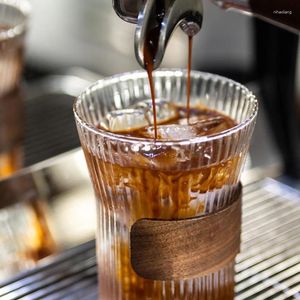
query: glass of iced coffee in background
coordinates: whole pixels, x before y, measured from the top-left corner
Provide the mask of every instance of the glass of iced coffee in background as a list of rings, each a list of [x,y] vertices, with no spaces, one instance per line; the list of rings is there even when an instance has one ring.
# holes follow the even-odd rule
[[[186,102],[187,72],[182,70],[163,70],[154,72],[154,79],[156,94],[157,138],[154,138],[153,117],[153,110],[147,74],[141,71],[119,75],[96,82],[80,95],[73,106],[79,134],[96,195],[98,216],[97,239],[97,250],[99,277],[99,300],[115,299],[139,300],[146,299],[233,299],[234,291],[234,258],[205,272],[189,276],[160,279],[138,273],[133,265],[134,247],[132,240],[132,229],[140,220],[181,221],[206,217],[209,225],[209,217],[214,216],[230,207],[233,203],[253,130],[257,113],[257,101],[251,92],[240,84],[219,76],[198,72],[191,72],[191,108],[187,119]],[[210,237],[227,230],[225,223],[223,229],[221,220],[217,231],[209,233]],[[152,243],[148,243],[145,249],[153,247]],[[185,236],[187,243],[193,236]],[[152,249],[155,253],[165,249]],[[188,246],[183,251],[189,252]]]
[[[28,0],[0,0],[0,132],[3,132],[0,136],[0,178],[8,176],[17,170],[22,166],[22,153],[21,144],[23,124],[21,95],[22,95],[20,86],[23,68],[24,48],[24,41],[30,10],[30,6]]]
[[[0,96],[1,96],[10,92],[19,86],[23,67],[24,43],[24,38],[27,26],[27,23],[30,10],[30,6],[27,0],[1,0],[0,3]]]
[[[0,97],[0,179],[11,175],[22,167],[23,163],[23,151],[24,123],[24,108],[21,89],[18,88],[13,91],[7,94]]]

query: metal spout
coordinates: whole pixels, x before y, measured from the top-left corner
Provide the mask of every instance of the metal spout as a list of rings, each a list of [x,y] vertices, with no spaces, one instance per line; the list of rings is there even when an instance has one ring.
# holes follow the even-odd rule
[[[138,17],[134,44],[136,58],[141,67],[145,68],[146,64],[145,57],[145,48],[149,42],[149,36],[158,35],[150,41],[152,49],[153,61],[153,69],[158,68],[162,60],[169,40],[175,28],[179,25],[181,28],[187,35],[192,36],[199,32],[201,28],[203,16],[203,8],[201,0],[147,0]]]
[[[134,45],[136,58],[141,67],[145,69],[145,45],[151,48],[153,59],[153,69],[157,68],[161,63],[169,40],[175,28],[179,25],[187,35],[192,36],[199,32],[201,28],[203,16],[203,11],[202,0],[113,0],[113,6],[119,17],[128,22],[137,23],[135,34],[135,40]]]

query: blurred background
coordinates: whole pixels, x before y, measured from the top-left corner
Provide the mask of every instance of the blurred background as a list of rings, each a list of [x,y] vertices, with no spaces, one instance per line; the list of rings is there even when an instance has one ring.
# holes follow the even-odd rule
[[[78,150],[79,144],[72,111],[73,99],[90,83],[105,76],[140,69],[135,59],[133,41],[135,26],[119,19],[112,8],[111,0],[31,0],[32,10],[26,37],[24,74],[20,90],[11,96],[14,100],[0,105],[0,122],[7,124],[3,116],[11,116],[9,126],[18,136],[17,150],[12,150],[12,167],[7,169],[0,180],[0,267],[0,281],[32,266],[50,255],[92,239],[96,219],[92,192],[82,153]],[[298,35],[242,14],[222,11],[208,0],[204,0],[204,13],[203,30],[194,38],[193,53],[193,69],[220,74],[245,84],[258,96],[261,106],[258,122],[251,147],[247,168],[265,172],[296,187],[300,187],[300,50]],[[177,28],[169,44],[162,67],[187,68],[187,37]]]

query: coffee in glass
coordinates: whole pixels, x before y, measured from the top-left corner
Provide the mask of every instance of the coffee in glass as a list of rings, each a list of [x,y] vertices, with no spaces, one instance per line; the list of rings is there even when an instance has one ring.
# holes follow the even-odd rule
[[[132,248],[131,233],[133,227],[141,220],[182,220],[204,216],[209,216],[222,211],[231,206],[236,199],[233,196],[237,188],[254,126],[257,112],[257,103],[255,97],[243,86],[225,78],[200,72],[191,72],[191,103],[189,120],[186,114],[186,94],[187,72],[180,70],[163,70],[154,73],[156,92],[157,135],[155,139],[153,124],[153,110],[148,80],[146,72],[135,72],[116,76],[97,82],[81,94],[74,106],[75,117],[81,142],[89,169],[97,199],[98,224],[97,231],[97,253],[99,269],[99,299],[222,299],[233,299],[234,289],[234,258],[210,272],[188,277],[163,280],[159,279],[151,279],[138,275],[132,264]]]

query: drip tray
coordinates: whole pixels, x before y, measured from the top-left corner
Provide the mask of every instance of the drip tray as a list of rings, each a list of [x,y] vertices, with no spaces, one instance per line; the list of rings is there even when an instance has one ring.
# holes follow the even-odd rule
[[[236,300],[251,299],[300,299],[300,196],[299,192],[283,184],[271,179],[255,180],[253,179],[244,186],[243,209],[242,242],[241,252],[238,256],[236,270]],[[94,240],[86,243],[66,251],[55,257],[50,258],[42,263],[38,268],[20,275],[3,283],[0,287],[0,298],[8,300],[19,299],[68,299],[97,300],[97,276]]]

